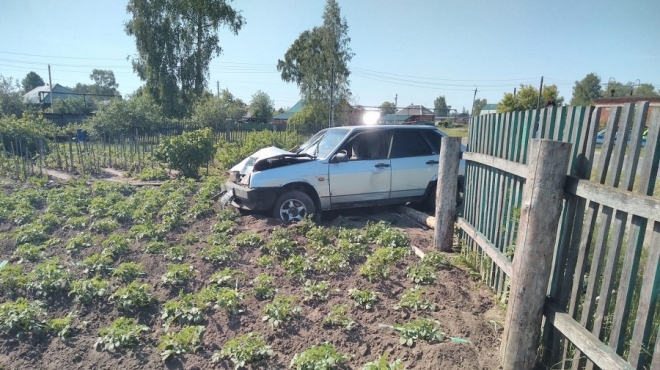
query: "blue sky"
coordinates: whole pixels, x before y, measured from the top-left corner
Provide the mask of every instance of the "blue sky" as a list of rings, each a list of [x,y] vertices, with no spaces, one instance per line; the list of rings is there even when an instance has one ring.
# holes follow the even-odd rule
[[[624,82],[638,80],[660,86],[660,0],[623,1],[558,1],[488,0],[478,1],[456,0],[337,0],[348,22],[353,52],[351,86],[355,103],[367,106],[377,106],[398,96],[398,105],[421,104],[431,107],[436,96],[444,95],[453,108],[471,107],[475,85],[478,90],[477,97],[495,103],[521,83],[538,86],[541,75],[547,84],[556,84],[566,100],[571,99],[573,83],[591,72],[597,73],[604,84],[611,78]],[[89,75],[93,68],[113,70],[122,94],[132,93],[141,83],[125,58],[135,53],[134,40],[125,34],[123,24],[128,18],[124,1],[89,1],[1,0],[0,5],[0,75],[21,79],[30,71],[35,71],[47,81],[47,64],[51,63],[53,82],[72,87],[78,82],[90,84]],[[216,82],[247,102],[258,89],[267,92],[279,107],[293,106],[299,98],[297,86],[282,82],[275,68],[277,62],[301,32],[320,24],[325,0],[235,0],[232,5],[242,11],[247,23],[236,37],[224,28],[219,32],[224,53],[211,62],[209,87],[215,93]]]

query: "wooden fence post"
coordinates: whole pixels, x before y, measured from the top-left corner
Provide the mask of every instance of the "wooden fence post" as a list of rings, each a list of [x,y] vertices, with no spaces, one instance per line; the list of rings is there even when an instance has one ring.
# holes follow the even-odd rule
[[[504,370],[521,370],[534,368],[540,339],[543,309],[551,271],[553,254],[562,207],[563,192],[572,144],[549,140],[535,139],[530,141],[528,169],[522,200],[522,207],[512,269],[512,282],[500,352]]]
[[[434,232],[434,249],[445,252],[452,250],[453,242],[453,231],[455,218],[457,190],[461,148],[461,137],[442,137],[439,156],[438,175],[436,190],[435,216],[436,224]]]

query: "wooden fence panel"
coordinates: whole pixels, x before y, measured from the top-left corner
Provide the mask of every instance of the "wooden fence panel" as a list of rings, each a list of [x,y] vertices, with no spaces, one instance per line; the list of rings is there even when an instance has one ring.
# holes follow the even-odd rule
[[[560,107],[475,117],[470,124],[468,142],[464,215],[457,222],[465,242],[464,257],[474,262],[482,277],[502,300],[506,300],[511,260],[509,252],[515,251],[516,220],[524,180],[519,175],[527,164],[529,139],[537,137],[574,143],[564,198],[564,206],[556,246],[548,295],[552,299],[553,317],[562,317],[559,326],[547,319],[543,334],[543,360],[554,368],[590,369],[608,364],[617,368],[660,369],[658,329],[660,325],[660,233],[660,203],[655,192],[660,153],[660,107],[650,107],[647,102],[610,108],[603,143],[597,139],[602,108]],[[646,231],[649,224],[655,225],[653,231]],[[609,345],[610,351],[603,350],[602,345]],[[649,126],[645,136],[645,123]]]

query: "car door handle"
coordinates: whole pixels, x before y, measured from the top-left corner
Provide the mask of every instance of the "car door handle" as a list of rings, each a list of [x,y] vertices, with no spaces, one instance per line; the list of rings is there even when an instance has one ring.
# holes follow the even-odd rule
[[[385,168],[390,167],[390,164],[384,163],[379,163],[374,166],[377,168]]]
[[[427,164],[439,164],[439,161],[437,160],[430,160],[425,163]]]

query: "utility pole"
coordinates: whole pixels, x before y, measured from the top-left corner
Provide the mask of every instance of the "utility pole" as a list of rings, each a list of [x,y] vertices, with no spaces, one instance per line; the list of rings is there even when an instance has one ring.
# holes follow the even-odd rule
[[[217,97],[220,98],[220,93],[219,86],[220,88],[219,80],[216,81],[217,93]]]
[[[542,99],[543,83],[543,77],[542,75],[540,83],[539,94],[537,104],[537,109],[540,109],[540,107]]]
[[[51,111],[51,113],[54,113],[53,103],[53,99],[52,84],[51,71],[50,64],[48,64],[49,82],[49,88],[50,92],[49,92],[51,107],[50,105]]]
[[[517,92],[517,88],[515,87],[514,86],[513,97],[515,98]]]
[[[473,103],[470,115],[473,116],[475,102],[476,100],[476,95],[478,91],[476,85],[475,87],[473,99]]]

